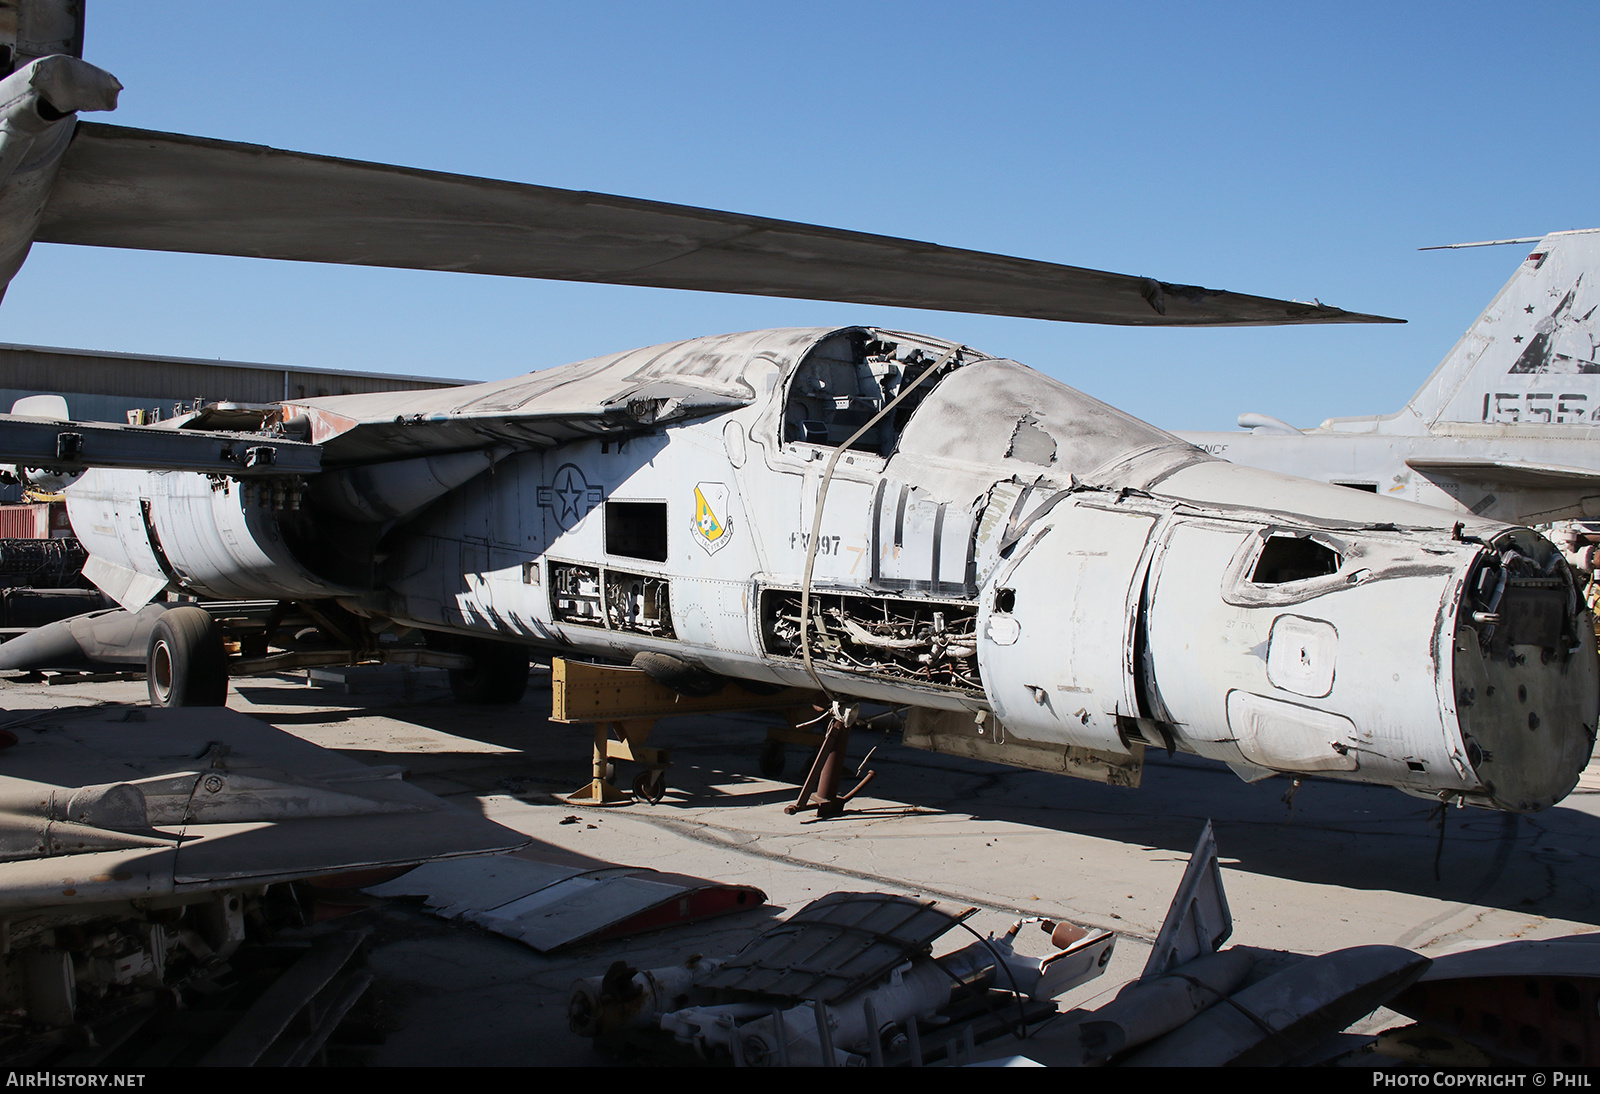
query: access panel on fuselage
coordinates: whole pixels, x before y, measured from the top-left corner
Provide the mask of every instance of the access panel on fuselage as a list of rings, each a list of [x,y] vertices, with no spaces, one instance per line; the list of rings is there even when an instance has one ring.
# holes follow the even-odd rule
[[[978,648],[985,689],[1008,736],[1046,743],[1127,752],[1118,732],[1117,713],[1137,717],[1129,655],[1138,603],[1138,584],[1145,547],[1157,518],[1147,513],[1118,512],[1067,503],[1052,512],[1045,528],[1030,533],[1014,550],[1014,564],[1001,564],[984,599]]]

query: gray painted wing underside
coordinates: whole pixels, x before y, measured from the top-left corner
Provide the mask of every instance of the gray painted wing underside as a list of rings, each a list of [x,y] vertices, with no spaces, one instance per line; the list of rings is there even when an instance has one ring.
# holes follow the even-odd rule
[[[1600,478],[1600,471],[1590,468],[1530,462],[1525,460],[1467,457],[1433,456],[1418,456],[1405,459],[1406,465],[1422,473],[1473,484],[1486,488],[1494,486],[1517,486],[1527,488],[1592,487]]]
[[[677,288],[1087,322],[1155,326],[1394,321],[1315,304],[1276,300],[882,236],[650,201],[354,161],[174,134],[80,122],[36,235],[38,241]]]

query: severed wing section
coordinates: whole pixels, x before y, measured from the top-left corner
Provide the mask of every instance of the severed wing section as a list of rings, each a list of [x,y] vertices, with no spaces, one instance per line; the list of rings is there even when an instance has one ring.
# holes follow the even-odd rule
[[[1396,322],[1323,305],[1277,300],[857,232],[651,201],[289,152],[261,146],[80,122],[34,237],[46,242],[490,274],[825,300],[1083,322],[1149,326],[1264,325],[1331,322]]]

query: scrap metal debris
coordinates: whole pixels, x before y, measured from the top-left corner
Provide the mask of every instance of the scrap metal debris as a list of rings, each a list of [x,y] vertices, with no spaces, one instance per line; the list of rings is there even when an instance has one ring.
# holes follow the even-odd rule
[[[692,957],[681,966],[640,972],[618,962],[603,976],[578,980],[571,991],[570,1018],[574,1032],[596,1038],[653,1030],[693,1049],[702,1059],[748,1066],[832,1066],[922,1063],[932,1056],[955,1054],[947,1042],[971,1044],[1034,1024],[1055,1012],[1054,997],[1101,974],[1116,942],[1113,933],[1040,920],[1019,920],[1004,937],[986,937],[936,959],[931,954],[932,942],[976,913],[975,907],[949,912],[933,901],[880,893],[834,893],[813,902],[727,959]],[[1024,923],[1039,923],[1058,949],[1042,959],[1018,955],[1013,945]],[[924,1039],[937,1030],[942,1045],[924,1048]]]
[[[1518,942],[1431,959],[1399,946],[1365,945],[1313,956],[1246,946],[1223,947],[1233,928],[1212,830],[1207,823],[1141,976],[1099,1007],[1059,1012],[1056,998],[1101,974],[1116,944],[1114,934],[1046,920],[1018,920],[1004,936],[983,938],[935,959],[932,944],[978,909],[948,910],[933,901],[883,893],[834,893],[813,902],[725,958],[692,955],[680,965],[642,971],[622,960],[572,986],[570,1028],[606,1048],[651,1054],[690,1052],[701,1061],[745,1066],[886,1066],[978,1063],[977,1045],[1007,1035],[1039,1037],[1037,1054],[1069,1066],[1569,1066],[1595,1063],[1600,991],[1600,943],[1589,941]],[[1425,1022],[1373,1035],[1342,1032],[1384,1005]],[[1021,956],[1014,945],[1027,923],[1038,923],[1057,949],[1042,959]],[[1012,1055],[1006,1063],[1038,1062]]]
[[[429,911],[445,919],[462,918],[545,953],[580,943],[621,937],[759,907],[767,897],[759,888],[640,868],[557,856],[531,849],[510,854],[427,864],[399,879],[369,888],[368,892],[385,898],[422,897]]]
[[[302,929],[314,916],[306,885],[338,888],[376,880],[439,857],[479,854],[521,846],[528,837],[450,805],[402,780],[400,769],[365,766],[228,709],[141,710],[105,704],[19,713],[8,724],[14,738],[0,776],[0,1065],[108,1067],[144,1059],[159,1064],[195,1062],[211,1042],[234,1062],[304,1063],[313,1058],[371,979],[349,965],[359,946],[353,942],[301,966],[289,982],[305,989],[262,993],[264,1012],[251,1003],[266,958],[282,957],[285,929]],[[306,1010],[307,992],[318,996],[317,1015],[284,1040],[285,1023]],[[235,1008],[258,1014],[223,1045]],[[230,1012],[192,1021],[186,1016],[210,1002]]]

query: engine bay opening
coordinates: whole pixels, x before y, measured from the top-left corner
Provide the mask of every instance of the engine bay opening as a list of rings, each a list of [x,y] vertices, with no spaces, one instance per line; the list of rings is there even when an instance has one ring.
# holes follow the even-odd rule
[[[810,602],[811,616],[808,639],[813,659],[834,668],[888,680],[921,684],[981,694],[982,687],[977,658],[977,609],[971,605],[916,600],[813,592]],[[800,594],[796,591],[768,589],[761,593],[762,644],[766,653],[781,657],[800,659]]]
[[[661,638],[676,638],[671,611],[669,580],[664,577],[553,561],[550,565],[550,599],[552,618],[557,622],[624,631]]]

